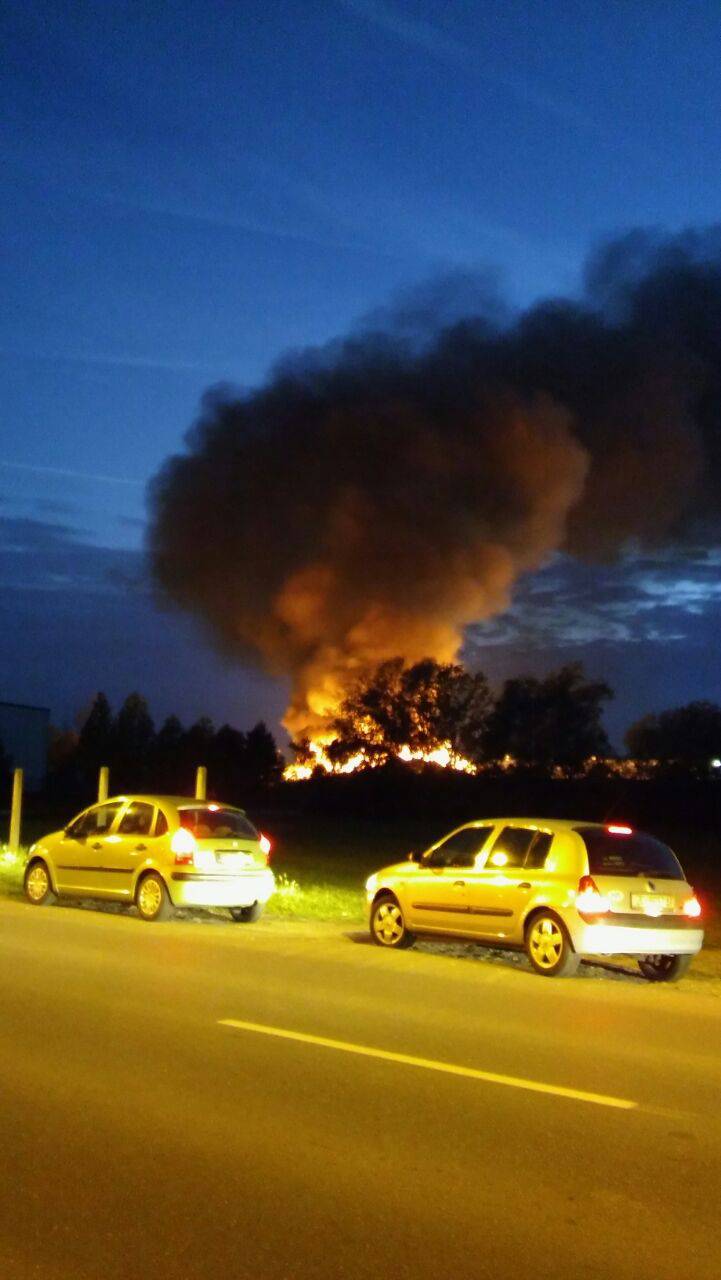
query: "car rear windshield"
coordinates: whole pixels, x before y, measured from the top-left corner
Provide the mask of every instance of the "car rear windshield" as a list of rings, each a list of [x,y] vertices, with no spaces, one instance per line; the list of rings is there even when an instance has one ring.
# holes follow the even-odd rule
[[[671,848],[652,837],[641,833],[615,834],[593,827],[578,827],[577,831],[584,841],[588,855],[590,875],[637,876],[650,876],[660,878],[683,880],[685,875]]]
[[[190,831],[197,839],[212,838],[233,838],[237,837],[256,840],[259,838],[258,831],[241,811],[222,807],[194,806],[178,810],[181,825]]]

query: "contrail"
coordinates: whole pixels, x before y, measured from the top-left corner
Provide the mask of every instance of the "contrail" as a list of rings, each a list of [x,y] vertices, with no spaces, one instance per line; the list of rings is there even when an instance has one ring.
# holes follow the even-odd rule
[[[24,471],[37,474],[50,475],[74,479],[136,487],[144,487],[145,480],[76,471],[76,470],[0,460],[0,467],[13,470]]]

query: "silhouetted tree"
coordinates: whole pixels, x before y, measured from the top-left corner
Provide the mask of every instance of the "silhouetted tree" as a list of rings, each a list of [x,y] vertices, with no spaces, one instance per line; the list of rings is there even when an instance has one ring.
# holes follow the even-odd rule
[[[227,802],[232,801],[240,803],[244,782],[244,773],[247,738],[245,734],[226,723],[215,734],[207,762],[209,767],[209,781],[213,796]]]
[[[150,783],[150,772],[151,754],[154,738],[154,727],[145,698],[137,693],[131,693],[126,699],[119,711],[113,726],[113,749],[112,753],[113,791],[124,790],[138,790]]]
[[[97,692],[87,717],[82,724],[77,739],[77,760],[87,780],[96,775],[100,766],[109,764],[115,748],[113,718],[111,708],[106,695],[102,692]]]
[[[522,677],[507,680],[489,716],[484,740],[488,759],[500,759],[507,755],[522,765],[545,770],[557,765],[570,770],[577,768],[593,755],[607,755],[610,749],[607,736],[601,722],[602,704],[614,695],[605,682],[585,680],[582,664],[570,664],[544,678]]]
[[[244,767],[245,775],[245,785],[250,789],[269,789],[278,783],[282,775],[283,759],[278,749],[274,738],[263,721],[259,721],[246,735]]]
[[[8,755],[1,740],[0,741],[0,787],[5,791],[9,785],[13,766],[12,758]]]
[[[181,723],[176,715],[167,717],[154,739],[151,754],[151,772],[153,790],[168,794],[182,794],[188,787],[188,782],[185,777],[186,770],[185,765],[184,744],[185,732]]]
[[[400,656],[382,663],[369,680],[359,685],[344,702],[334,723],[335,739],[328,748],[328,755],[339,762],[361,752],[368,758],[381,761],[393,756],[406,744],[412,751],[430,752],[445,744],[458,755],[478,757],[490,701],[487,681],[481,673],[471,674],[458,664],[441,664],[426,658],[408,667]]]
[[[628,729],[625,739],[629,754],[636,759],[658,761],[662,768],[676,768],[702,775],[709,774],[712,759],[721,758],[721,707],[708,701],[696,701],[686,705],[643,717]]]

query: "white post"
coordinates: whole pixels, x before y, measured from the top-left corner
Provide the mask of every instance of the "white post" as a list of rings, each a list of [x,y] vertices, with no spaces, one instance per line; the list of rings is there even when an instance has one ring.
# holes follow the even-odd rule
[[[99,772],[97,798],[98,804],[107,800],[109,791],[109,766],[101,766]]]
[[[205,800],[207,796],[207,770],[206,766],[201,765],[197,767],[196,772],[195,798],[201,800]]]
[[[13,774],[13,781],[9,837],[9,847],[12,852],[18,852],[20,844],[23,785],[23,769],[17,767]]]

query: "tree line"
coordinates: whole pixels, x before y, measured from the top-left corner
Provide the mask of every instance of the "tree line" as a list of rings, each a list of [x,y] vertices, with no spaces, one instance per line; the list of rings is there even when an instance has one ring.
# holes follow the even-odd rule
[[[602,719],[605,704],[614,696],[607,682],[588,679],[581,664],[567,664],[543,678],[524,676],[507,679],[495,697],[483,672],[471,673],[458,663],[438,663],[428,658],[409,666],[399,657],[380,664],[370,679],[359,684],[344,701],[332,726],[333,739],[326,747],[327,758],[338,767],[359,755],[375,766],[395,757],[403,749],[428,754],[445,743],[453,755],[481,768],[493,765],[572,775],[592,767],[609,767],[614,757]],[[629,757],[646,773],[675,769],[704,776],[719,767],[712,762],[721,759],[721,707],[709,702],[697,702],[642,718],[630,726],[624,738]],[[308,741],[294,744],[298,762],[314,763]]]
[[[116,794],[126,791],[172,794],[194,794],[196,766],[207,765],[209,795],[240,801],[245,795],[265,791],[279,782],[284,764],[273,737],[262,721],[245,733],[225,723],[217,731],[209,718],[202,717],[186,729],[176,715],[170,715],[156,731],[146,699],[136,692],[127,696],[115,715],[104,693],[98,693],[78,729],[53,733],[48,760],[48,788],[52,793],[73,794],[80,798],[96,789],[99,767],[109,765],[111,791]]]

